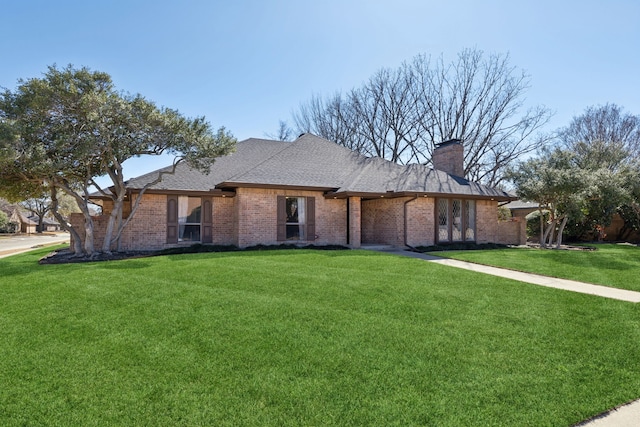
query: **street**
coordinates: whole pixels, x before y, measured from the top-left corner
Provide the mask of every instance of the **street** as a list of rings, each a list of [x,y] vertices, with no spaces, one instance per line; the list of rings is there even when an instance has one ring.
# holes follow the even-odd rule
[[[21,235],[6,237],[3,234],[0,238],[0,257],[9,255],[20,252],[23,252],[36,247],[44,246],[61,243],[69,243],[69,233],[57,232],[55,233]]]

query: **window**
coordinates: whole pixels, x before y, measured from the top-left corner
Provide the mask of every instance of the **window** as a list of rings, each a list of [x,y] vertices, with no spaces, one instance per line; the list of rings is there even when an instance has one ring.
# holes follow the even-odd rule
[[[449,216],[448,212],[449,208],[449,201],[446,199],[438,199],[438,241],[449,241]]]
[[[213,228],[212,203],[212,198],[208,196],[199,197],[189,196],[167,195],[167,243],[192,242],[211,243],[213,238],[212,235]]]
[[[475,200],[465,200],[465,223],[466,227],[465,232],[465,241],[475,241]]]
[[[178,241],[189,241],[198,242],[202,239],[200,238],[201,216],[201,197],[178,196],[178,222],[179,228]]]
[[[305,198],[301,197],[286,197],[286,240],[306,240],[305,237]]]
[[[277,241],[283,241],[287,240],[294,241],[311,241],[315,240],[315,197],[293,197],[277,196]]]
[[[438,242],[475,241],[475,200],[449,199],[438,199],[437,204],[437,238]]]

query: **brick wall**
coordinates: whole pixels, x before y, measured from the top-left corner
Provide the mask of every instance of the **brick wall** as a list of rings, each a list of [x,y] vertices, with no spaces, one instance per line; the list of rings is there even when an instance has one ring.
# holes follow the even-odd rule
[[[167,196],[160,194],[145,194],[134,216],[124,230],[121,237],[120,250],[158,250],[177,245],[166,243]],[[227,198],[214,198],[213,203],[215,216],[219,220],[214,223],[214,243],[223,244],[229,244],[228,240],[233,234],[228,224],[232,221],[233,209],[233,199]],[[108,220],[112,205],[109,200],[102,206],[105,214],[93,217],[94,227],[94,246],[97,250],[101,249]],[[84,217],[80,214],[72,214],[71,221],[73,227],[80,231],[80,235],[84,240]],[[124,211],[129,213],[131,204],[126,201]],[[131,202],[135,202],[135,195]]]
[[[419,197],[416,199],[408,202],[406,206],[407,212],[407,226],[408,232],[406,244],[413,247],[424,246],[429,246],[434,244],[435,232],[435,199],[427,197]]]
[[[525,245],[527,240],[526,231],[526,219],[522,218],[513,218],[509,221],[498,221],[496,239],[494,243],[509,245]]]
[[[476,243],[480,244],[487,243],[496,243],[497,229],[498,222],[497,215],[497,202],[488,200],[478,200],[476,203]]]
[[[509,221],[499,221],[497,214],[497,201],[476,201],[477,219],[476,243],[495,243],[513,245],[522,245],[526,244],[526,220],[523,218],[513,218]]]
[[[94,229],[93,233],[94,237],[94,247],[96,250],[100,250],[104,241],[105,232],[108,219],[107,215],[92,216]],[[82,213],[72,213],[69,219],[71,226],[77,231],[80,236],[82,241],[84,242],[85,235],[84,216]],[[73,252],[74,246],[74,242],[73,233],[70,236],[70,248]]]
[[[214,197],[212,200],[213,209],[212,240],[212,244],[221,245],[237,245],[238,238],[237,235],[236,220],[235,197]]]
[[[428,197],[361,200],[358,196],[347,199],[326,199],[320,191],[307,191],[239,188],[235,197],[213,197],[213,244],[231,244],[244,247],[262,244],[268,245],[283,243],[277,240],[277,196],[302,197],[315,197],[316,215],[316,239],[309,242],[318,245],[347,245],[347,203],[352,203],[349,210],[350,244],[354,247],[359,247],[361,243],[388,244],[402,247],[405,243],[405,212],[406,208],[407,244],[411,246],[426,246],[434,244],[435,230],[435,199]],[[122,235],[121,250],[155,250],[173,246],[166,243],[166,195],[145,194],[143,202]],[[525,234],[523,222],[497,223],[497,201],[480,201],[476,201],[476,243],[495,242],[499,243],[520,244]],[[108,215],[94,217],[95,248],[100,250],[108,219]],[[71,224],[84,236],[83,217],[80,213],[71,216]],[[179,243],[176,245],[189,245],[192,243]]]
[[[455,176],[464,177],[464,158],[463,145],[458,142],[447,142],[440,145],[435,148],[432,155],[432,161],[434,169],[446,172]]]
[[[348,201],[349,205],[349,245],[353,248],[359,248],[362,242],[361,225],[361,197],[349,197]]]
[[[237,219],[237,246],[244,247],[262,244],[270,245],[284,243],[277,240],[277,196],[298,197],[315,197],[315,217],[316,239],[308,242],[317,245],[328,245],[333,244],[346,245],[347,222],[346,215],[346,199],[325,199],[322,192],[314,191],[238,188],[236,194],[235,214]]]
[[[384,244],[398,246],[404,246],[404,215],[403,206],[404,198],[378,198],[380,199],[363,200],[361,206],[362,244]]]
[[[434,199],[427,197],[412,198],[408,197],[390,199],[386,198],[368,200],[362,201],[362,242],[366,244],[384,244],[398,246],[405,246],[405,208],[406,210],[406,225],[407,229],[406,242],[410,247],[434,245]]]
[[[121,249],[128,250],[162,249],[166,247],[166,226],[167,204],[167,196],[159,194],[144,194],[143,199],[138,208],[134,216],[123,232],[121,240]],[[132,202],[135,203],[135,195]]]

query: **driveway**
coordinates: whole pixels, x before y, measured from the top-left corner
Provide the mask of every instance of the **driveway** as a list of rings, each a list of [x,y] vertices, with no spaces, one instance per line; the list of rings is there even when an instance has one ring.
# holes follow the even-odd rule
[[[13,254],[27,251],[35,248],[63,243],[69,243],[69,234],[64,232],[53,233],[14,235],[7,237],[4,235],[0,235],[0,257],[8,256]]]

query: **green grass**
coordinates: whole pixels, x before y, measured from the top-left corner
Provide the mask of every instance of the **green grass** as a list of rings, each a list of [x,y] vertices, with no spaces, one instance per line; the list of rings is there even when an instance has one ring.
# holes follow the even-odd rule
[[[42,425],[81,426],[127,425],[312,426],[352,425],[525,426],[567,426],[640,396],[640,305],[519,283],[411,259],[363,251],[274,251],[192,254],[73,265],[37,265],[37,260],[46,250],[0,259],[0,426]]]
[[[640,269],[640,247],[627,245],[605,244],[596,244],[596,251],[584,251],[514,248],[489,250],[437,252],[433,255],[457,259],[482,264],[545,275],[553,277],[563,278],[636,291],[640,291],[640,279],[638,273]]]

